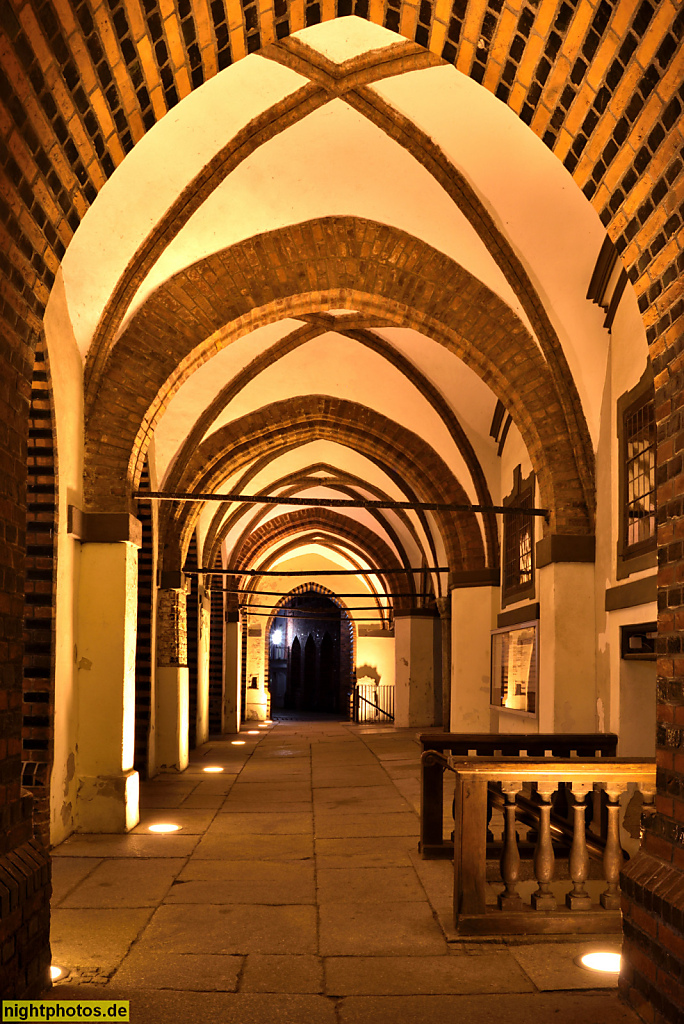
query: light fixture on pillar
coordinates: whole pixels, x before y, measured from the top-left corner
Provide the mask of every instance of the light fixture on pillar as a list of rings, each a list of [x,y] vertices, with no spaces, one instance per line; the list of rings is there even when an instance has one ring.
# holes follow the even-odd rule
[[[208,766],[203,768],[203,772],[208,773],[220,773],[224,771],[224,768],[219,766]]]
[[[578,966],[590,971],[611,974],[619,974],[621,963],[621,957],[619,953],[613,951],[599,950],[597,951],[589,952],[576,957],[574,961]]]
[[[55,965],[50,965],[50,977],[53,982],[62,975],[63,971],[59,966]]]
[[[158,834],[172,833],[181,829],[180,825],[173,823],[165,823],[158,823],[148,826],[148,831]]]

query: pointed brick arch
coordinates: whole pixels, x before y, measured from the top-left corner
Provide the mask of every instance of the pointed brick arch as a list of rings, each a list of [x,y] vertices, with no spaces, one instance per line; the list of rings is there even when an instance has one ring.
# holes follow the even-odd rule
[[[380,465],[389,464],[414,487],[420,501],[469,504],[466,493],[438,454],[417,435],[367,407],[345,400],[319,395],[301,397],[271,404],[226,425],[213,433],[195,452],[181,481],[182,490],[206,493],[218,490],[226,478],[261,455],[275,456],[286,446],[306,444],[314,440],[333,440],[365,455]],[[433,512],[440,531],[451,569],[472,569],[485,567],[485,555],[481,531],[474,513]],[[197,503],[181,503],[174,520],[167,522],[164,541],[164,560],[166,568],[176,568],[179,556],[184,553],[201,508]]]
[[[254,531],[233,554],[227,568],[235,570],[234,580],[240,578],[240,570],[254,567],[265,568],[285,550],[295,550],[301,543],[305,543],[307,534],[320,533],[342,542],[372,565],[388,570],[384,572],[367,571],[385,580],[389,591],[400,593],[414,588],[411,575],[396,572],[403,568],[391,548],[369,528],[332,510],[323,508],[307,508],[275,517]],[[396,608],[404,610],[411,608],[411,598],[399,597],[396,601]],[[262,563],[263,555],[276,545],[278,550],[272,551]]]
[[[86,431],[85,490],[88,506],[102,511],[126,508],[137,481],[151,433],[168,400],[194,366],[234,338],[287,313],[291,316],[337,306],[376,313],[391,323],[415,328],[445,345],[479,374],[506,404],[522,434],[538,478],[544,503],[551,509],[551,527],[555,532],[588,533],[593,529],[593,465],[574,447],[554,375],[522,323],[499,298],[452,260],[404,232],[356,217],[327,218],[271,232],[208,257],[158,288],[132,320],[118,344]],[[211,303],[203,293],[211,289]]]

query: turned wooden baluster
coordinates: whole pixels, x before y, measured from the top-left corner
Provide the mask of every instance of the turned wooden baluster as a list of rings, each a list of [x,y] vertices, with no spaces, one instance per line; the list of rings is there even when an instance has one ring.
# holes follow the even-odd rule
[[[536,910],[543,911],[555,910],[557,905],[555,898],[550,890],[550,886],[554,873],[554,854],[550,828],[551,798],[556,789],[556,783],[545,783],[537,783],[537,791],[542,801],[539,808],[540,819],[534,856],[534,868],[535,876],[538,882],[538,888],[531,896],[532,907]]]
[[[574,801],[572,809],[573,813],[573,838],[569,858],[569,871],[573,884],[573,890],[566,895],[566,905],[572,910],[590,910],[592,905],[590,896],[585,890],[585,883],[588,876],[589,857],[586,844],[585,823],[586,806],[584,802],[586,794],[592,787],[590,783],[572,783],[571,785]]]
[[[522,784],[518,782],[501,782],[502,790],[506,798],[506,803],[504,809],[504,839],[500,865],[502,879],[505,885],[505,891],[498,896],[498,907],[502,910],[519,910],[522,906],[522,900],[517,891],[520,863],[515,817],[516,813],[516,794],[522,789]]]
[[[612,783],[606,786],[607,801],[607,832],[603,860],[604,876],[609,885],[600,897],[601,905],[607,910],[620,910],[619,876],[623,860],[623,853],[619,836],[619,816],[620,806],[619,802],[620,794],[625,791],[626,785],[617,785]]]

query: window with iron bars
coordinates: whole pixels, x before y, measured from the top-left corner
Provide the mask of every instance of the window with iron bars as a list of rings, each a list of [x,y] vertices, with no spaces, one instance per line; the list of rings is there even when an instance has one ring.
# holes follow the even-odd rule
[[[622,555],[626,559],[654,549],[656,534],[655,432],[654,398],[652,392],[647,392],[625,410],[623,424],[622,466],[623,472],[622,503],[623,514],[622,545]]]
[[[502,605],[534,597],[535,591],[534,568],[534,516],[526,516],[523,512],[504,515],[503,533]],[[523,481],[521,474],[521,468],[519,465],[514,472],[514,485],[512,491],[503,501],[504,506],[534,508],[535,480],[533,472]]]

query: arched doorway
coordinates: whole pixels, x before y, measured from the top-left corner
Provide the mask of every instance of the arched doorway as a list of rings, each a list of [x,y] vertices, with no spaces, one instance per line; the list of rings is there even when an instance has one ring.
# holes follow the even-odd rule
[[[305,713],[317,713],[346,715],[352,676],[351,646],[348,641],[351,625],[346,614],[332,599],[322,594],[310,590],[289,598],[279,610],[272,623],[269,635],[269,686],[272,710],[287,709]]]

